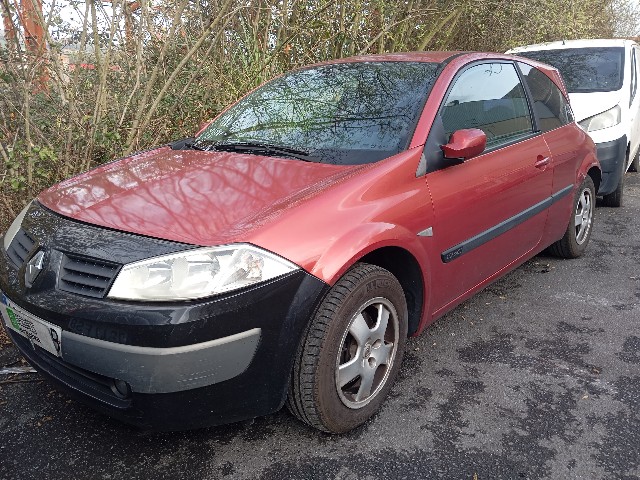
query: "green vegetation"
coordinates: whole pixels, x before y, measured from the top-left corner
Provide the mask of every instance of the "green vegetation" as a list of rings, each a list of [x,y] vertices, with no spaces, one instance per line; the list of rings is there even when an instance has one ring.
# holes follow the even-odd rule
[[[479,50],[502,51],[518,45],[560,39],[608,37],[633,33],[636,4],[629,0],[401,0],[230,0],[113,2],[113,8],[106,11],[102,2],[89,1],[60,4],[48,2],[39,21],[45,28],[47,49],[25,49],[24,31],[0,46],[0,230],[4,230],[23,204],[48,185],[122,155],[194,133],[201,122],[216,115],[225,106],[264,81],[293,67],[334,58],[371,53],[424,50]],[[0,0],[1,13],[20,31],[14,0]],[[79,21],[73,22],[63,20],[75,9]]]

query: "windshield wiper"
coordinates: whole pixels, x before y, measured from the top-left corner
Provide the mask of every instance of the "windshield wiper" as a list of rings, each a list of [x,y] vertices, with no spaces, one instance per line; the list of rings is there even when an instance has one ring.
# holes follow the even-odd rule
[[[314,162],[318,159],[309,155],[309,152],[285,146],[254,142],[231,142],[209,143],[203,142],[202,147],[207,150],[240,152],[244,153],[288,157],[310,162]]]
[[[188,138],[185,138],[174,141],[168,144],[172,150],[187,150],[191,149],[203,151],[207,151],[207,148],[195,144],[195,140],[192,136]]]

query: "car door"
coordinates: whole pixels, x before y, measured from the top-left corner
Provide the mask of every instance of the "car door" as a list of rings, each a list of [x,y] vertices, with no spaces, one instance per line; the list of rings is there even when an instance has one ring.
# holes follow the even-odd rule
[[[538,129],[542,134],[551,152],[553,171],[553,179],[552,192],[554,196],[554,201],[550,208],[546,232],[550,239],[554,239],[561,235],[566,227],[563,220],[573,201],[572,193],[576,180],[576,174],[585,154],[575,147],[584,143],[585,132],[576,125],[571,108],[567,99],[558,86],[545,74],[536,68],[521,62],[517,62],[524,82],[528,86],[530,102],[536,117],[536,122]]]
[[[536,130],[529,103],[518,71],[512,62],[496,61],[469,65],[456,75],[442,103],[425,148],[427,167],[426,181],[431,194],[435,217],[432,235],[440,257],[434,264],[433,281],[438,283],[432,294],[435,315],[510,264],[517,261],[537,246],[544,230],[547,211],[545,203],[550,198],[552,183],[551,155],[544,139]],[[487,146],[482,154],[462,162],[452,162],[433,150],[434,143],[447,143],[450,135],[456,130],[479,127],[487,136]]]

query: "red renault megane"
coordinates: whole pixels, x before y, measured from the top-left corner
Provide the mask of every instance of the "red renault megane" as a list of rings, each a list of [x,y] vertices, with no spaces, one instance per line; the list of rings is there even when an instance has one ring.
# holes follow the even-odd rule
[[[557,70],[528,59],[496,54],[439,52],[357,57],[306,67],[275,78],[231,106],[195,136],[101,166],[45,190],[22,211],[5,234],[0,260],[0,311],[15,346],[47,378],[74,397],[113,417],[149,429],[183,429],[236,421],[274,412],[285,403],[297,418],[326,432],[345,432],[363,423],[380,408],[399,370],[407,335],[417,335],[430,323],[491,282],[546,248],[563,257],[582,255],[591,235],[595,197],[601,176],[592,140],[575,124],[564,86]]]

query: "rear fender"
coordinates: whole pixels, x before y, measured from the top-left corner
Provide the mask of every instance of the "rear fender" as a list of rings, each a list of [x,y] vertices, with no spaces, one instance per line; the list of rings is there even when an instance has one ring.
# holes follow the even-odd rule
[[[601,171],[599,163],[596,156],[592,153],[588,153],[584,158],[580,166],[576,171],[576,177],[574,187],[570,195],[550,208],[548,213],[547,224],[543,238],[541,240],[541,245],[548,246],[561,239],[563,236],[569,223],[572,219],[574,204],[573,204],[576,192],[592,168],[596,168],[599,171]]]
[[[580,167],[577,172],[577,176],[576,183],[577,186],[581,185],[591,169],[595,167],[601,174],[601,167],[599,162],[596,156],[590,153],[586,155]],[[597,191],[597,185],[596,188]]]

